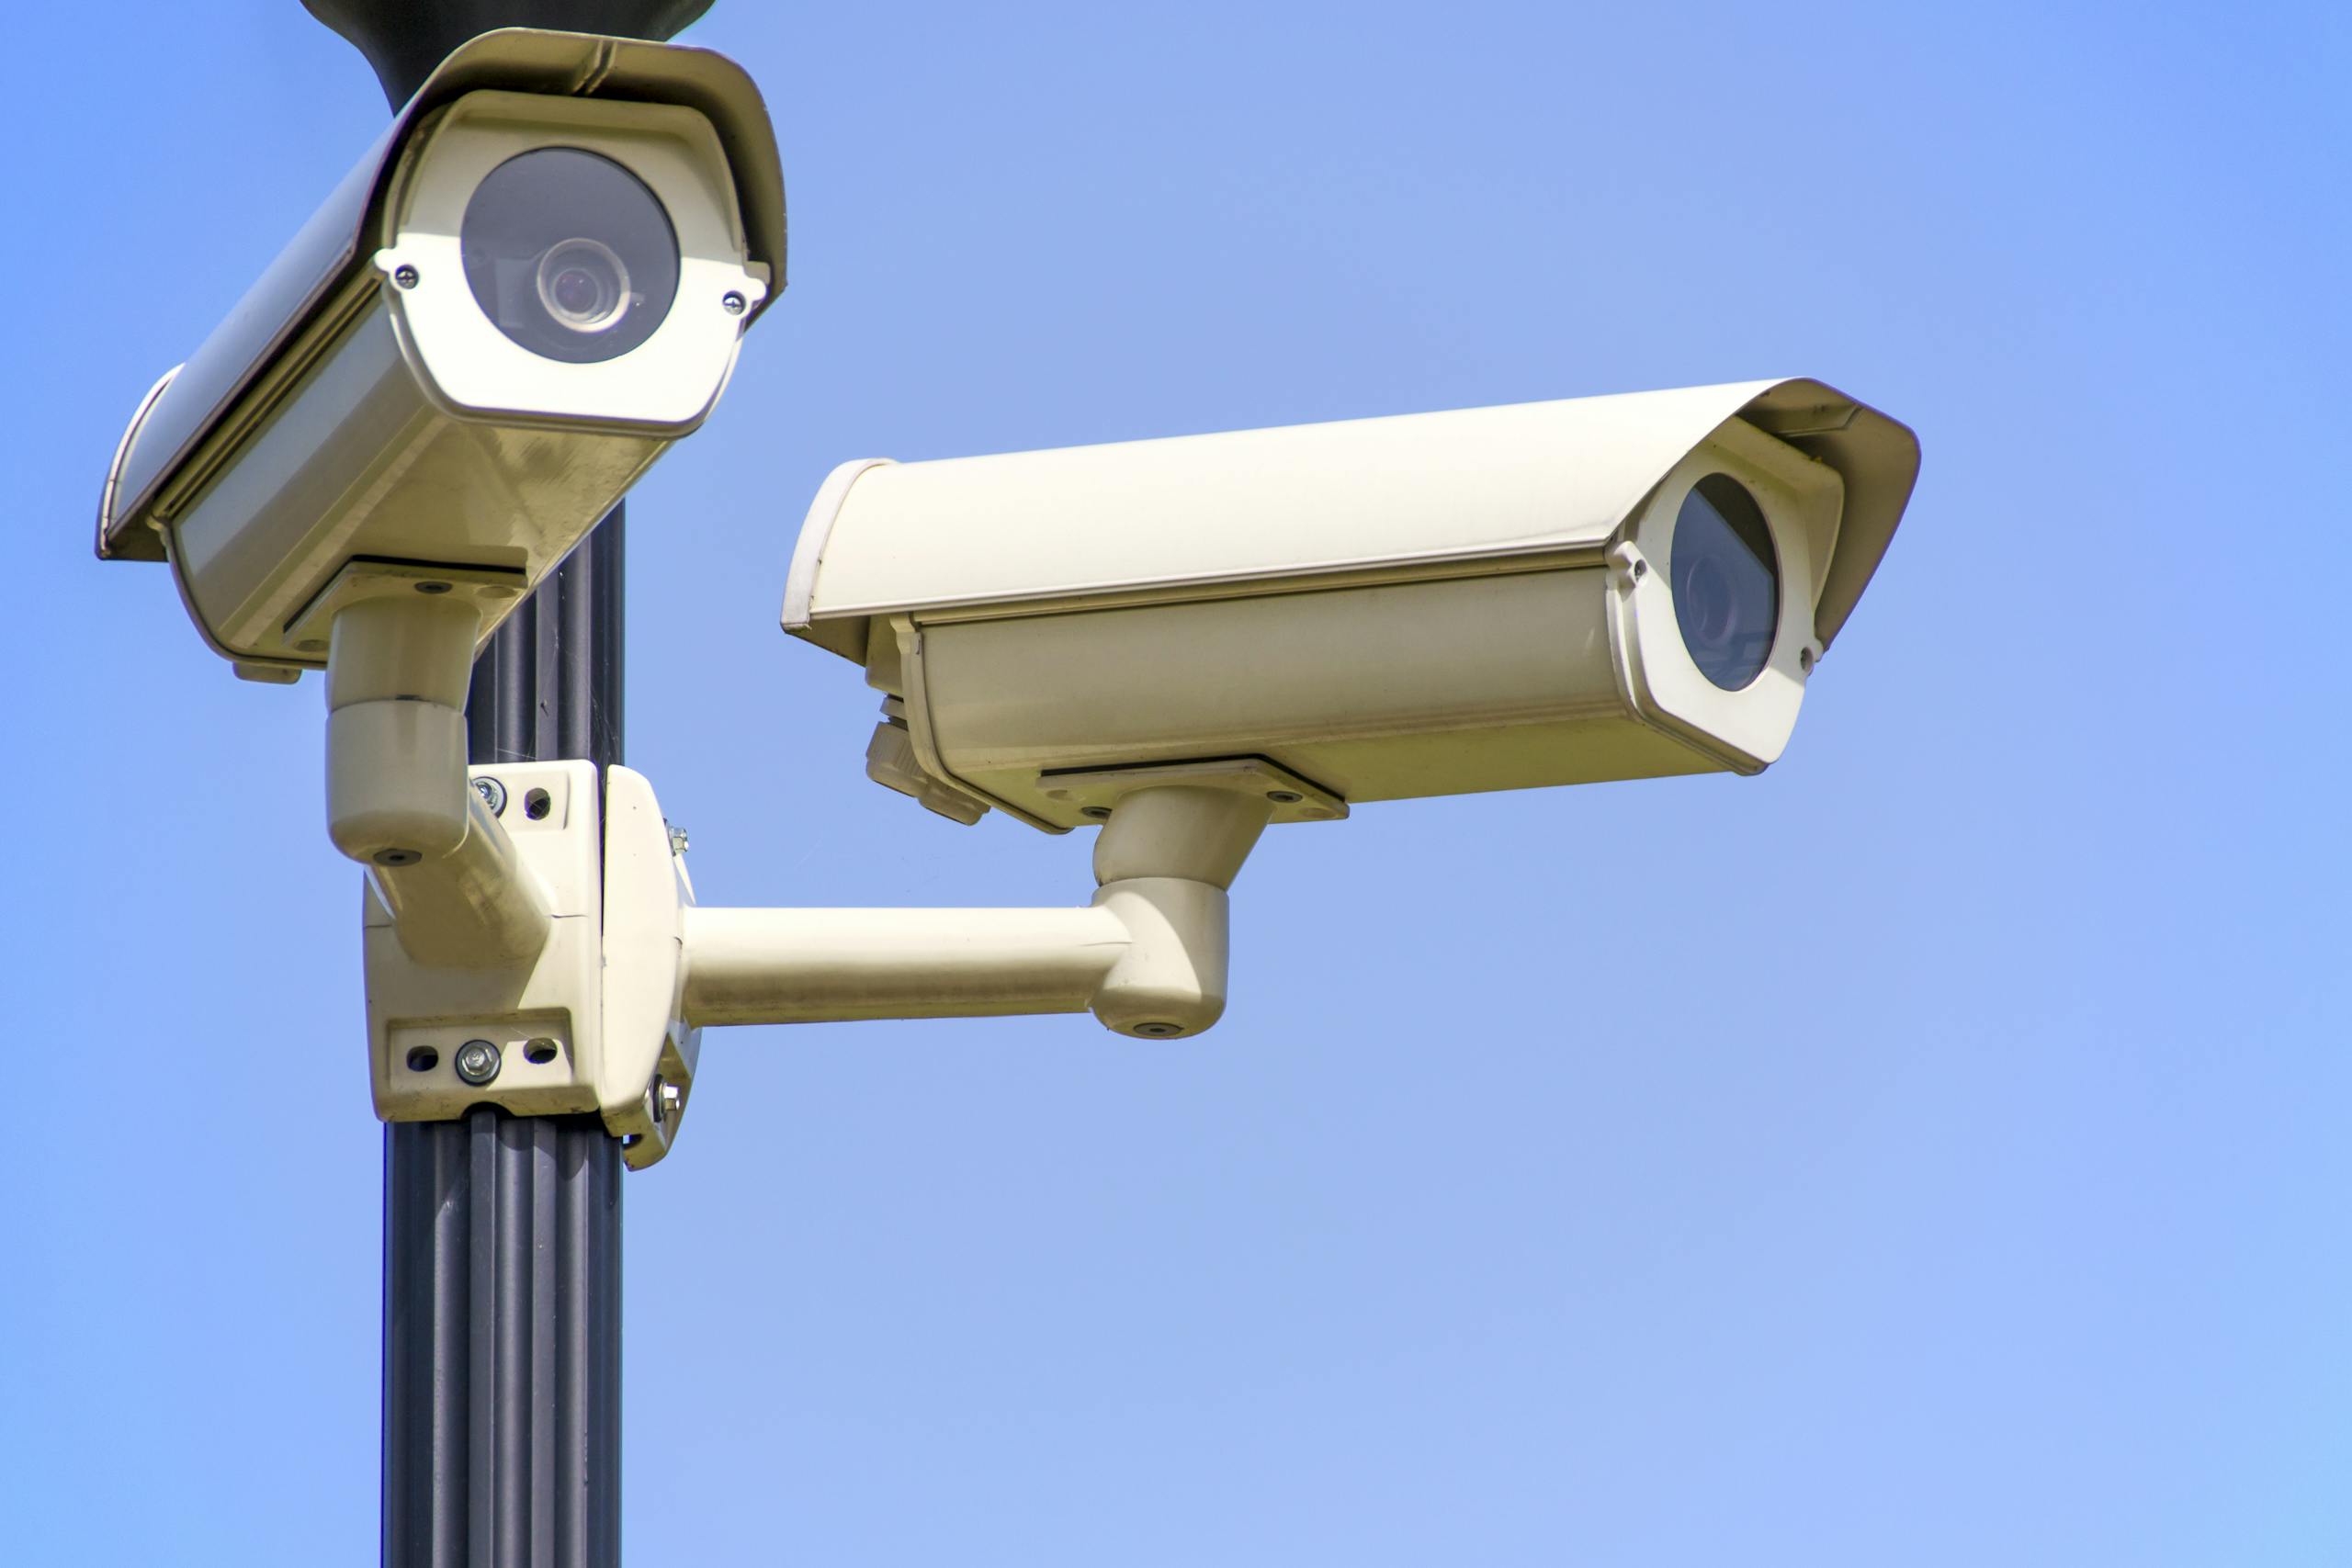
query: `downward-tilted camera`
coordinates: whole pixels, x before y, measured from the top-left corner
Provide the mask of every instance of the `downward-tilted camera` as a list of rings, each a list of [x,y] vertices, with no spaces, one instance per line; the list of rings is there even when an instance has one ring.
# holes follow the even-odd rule
[[[469,608],[481,640],[675,439],[697,428],[727,383],[741,333],[782,281],[785,212],[773,137],[759,95],[739,67],[705,51],[586,36],[510,29],[476,38],[448,58],[210,338],[151,392],[124,437],[104,487],[96,537],[101,557],[169,560],[199,631],[248,677],[286,680],[327,664],[337,615],[369,597],[425,594]]]
[[[673,441],[697,429],[726,386],[743,331],[784,283],[785,217],[778,159],[762,98],[740,67],[707,51],[617,38],[511,28],[477,37],[451,53],[209,339],[148,394],[120,443],[102,491],[96,546],[101,558],[168,561],[191,619],[245,678],[283,682],[326,671],[328,830],[340,850],[368,867],[368,1006],[378,1110],[390,1119],[453,1115],[481,1097],[526,1111],[597,1111],[649,1160],[667,1146],[693,1046],[664,1030],[672,998],[661,983],[632,1010],[628,977],[606,981],[599,780],[585,763],[547,763],[470,780],[463,714],[480,646]],[[618,1012],[654,1019],[607,1044],[607,989]]]

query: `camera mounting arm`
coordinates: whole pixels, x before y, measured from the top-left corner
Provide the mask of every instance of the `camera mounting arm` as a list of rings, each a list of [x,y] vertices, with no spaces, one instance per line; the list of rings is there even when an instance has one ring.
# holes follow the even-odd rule
[[[752,909],[685,908],[683,921],[683,1013],[691,1026],[1092,1011],[1109,1029],[1145,1038],[1176,1038],[1205,1030],[1223,1013],[1227,973],[1229,886],[1272,814],[1262,793],[1165,784],[1121,796],[1102,830],[1093,859],[1098,889],[1088,907],[1064,909]]]
[[[330,814],[340,847],[371,865],[364,936],[376,1113],[385,1121],[445,1119],[485,1101],[522,1113],[596,1112],[639,1168],[666,1155],[695,1086],[702,1026],[1089,1011],[1128,1036],[1159,1040],[1199,1033],[1222,1015],[1227,993],[1229,885],[1277,808],[1256,763],[1107,770],[1081,786],[1104,825],[1093,856],[1097,888],[1089,906],[1062,908],[701,908],[650,782],[628,768],[577,762],[477,764],[468,789],[430,682],[354,678],[332,696]],[[384,636],[410,654],[457,648],[465,617],[393,602],[399,607],[338,617],[337,655]],[[388,866],[385,847],[434,852]]]
[[[447,578],[394,573],[345,572],[342,604],[333,615],[326,677],[328,832],[343,853],[368,867],[373,886],[408,956],[421,965],[484,970],[534,960],[547,945],[551,919],[545,892],[517,855],[499,818],[469,783],[463,704],[483,616],[476,601]]]

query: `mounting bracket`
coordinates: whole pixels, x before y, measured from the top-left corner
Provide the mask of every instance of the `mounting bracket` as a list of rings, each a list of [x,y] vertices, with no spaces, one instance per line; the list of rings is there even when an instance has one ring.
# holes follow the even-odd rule
[[[438,902],[386,895],[434,866],[372,867],[364,912],[369,1035],[377,1113],[386,1121],[449,1119],[483,1101],[526,1115],[594,1111],[624,1144],[624,1159],[643,1168],[669,1152],[693,1087],[703,1025],[1091,1011],[1111,1030],[1148,1040],[1192,1035],[1214,1024],[1226,1004],[1230,884],[1270,819],[1338,817],[1345,803],[1253,758],[1095,772],[1069,784],[1105,818],[1093,860],[1097,887],[1090,905],[1059,909],[701,908],[649,781],[627,767],[606,769],[600,813],[594,764],[577,761],[474,766],[472,802],[508,852],[492,887],[466,884]],[[459,940],[484,929],[472,904],[544,908],[546,936],[534,952],[486,961]],[[442,858],[466,864],[463,842]]]
[[[410,951],[428,913],[396,913],[381,893],[382,873],[371,873],[363,908],[369,1041],[376,1113],[384,1121],[449,1120],[475,1103],[495,1103],[517,1114],[600,1113],[632,1165],[650,1164],[666,1151],[692,1083],[698,1037],[678,1019],[679,912],[692,898],[648,784],[628,769],[609,769],[605,819],[600,825],[594,765],[584,761],[503,763],[469,769],[477,795],[514,843],[513,875],[534,886],[549,913],[545,944],[533,955],[473,967],[419,961]]]

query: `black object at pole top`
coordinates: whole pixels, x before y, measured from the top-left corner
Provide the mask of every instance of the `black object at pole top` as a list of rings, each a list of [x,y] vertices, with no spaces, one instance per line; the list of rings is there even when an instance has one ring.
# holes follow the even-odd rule
[[[301,0],[313,17],[356,46],[376,71],[391,107],[402,106],[443,59],[473,36],[503,28],[527,27],[665,40],[704,14],[713,0]]]

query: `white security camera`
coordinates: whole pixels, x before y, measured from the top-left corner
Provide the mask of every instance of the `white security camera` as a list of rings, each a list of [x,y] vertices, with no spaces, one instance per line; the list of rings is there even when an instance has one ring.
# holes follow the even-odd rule
[[[748,75],[720,56],[672,45],[517,29],[481,35],[449,57],[210,338],[150,393],[123,438],[105,484],[96,537],[101,558],[169,559],[190,615],[209,643],[252,678],[286,681],[327,663],[335,617],[355,603],[425,594],[470,610],[472,641],[481,641],[668,446],[703,422],[728,380],[741,332],[781,282],[785,225],[780,175],[766,112]]]
[[[370,868],[370,1017],[495,1020],[528,1027],[509,1087],[517,1105],[638,1116],[664,1036],[638,1034],[614,1062],[601,1055],[602,956],[592,931],[601,902],[593,787],[571,763],[518,775],[511,807],[495,778],[469,782],[463,708],[478,649],[672,442],[700,425],[729,379],[742,331],[782,284],[786,231],[780,170],[766,111],[748,75],[715,53],[637,40],[515,28],[476,37],[440,64],[378,142],[196,355],[151,390],[119,447],[103,491],[96,536],[101,558],[168,560],[192,620],[243,676],[279,681],[326,669],[328,831],[340,850]],[[397,1113],[437,1109],[427,1074]]]
[[[783,616],[786,630],[861,663],[888,701],[868,760],[871,775],[964,822],[992,807],[1053,832],[1107,818],[1123,795],[1148,782],[1262,791],[1277,821],[1332,818],[1364,801],[1718,771],[1756,773],[1781,756],[1809,678],[1867,584],[1905,509],[1917,468],[1917,442],[1904,425],[1815,380],[1781,380],[943,461],[848,463],[831,473],[810,509],[792,562]]]
[[[780,171],[763,104],[741,69],[709,52],[618,39],[516,29],[478,36],[447,58],[213,336],[150,393],[122,440],[104,488],[96,537],[100,557],[168,559],[197,626],[248,678],[282,681],[327,668],[329,833],[346,855],[378,869],[378,893],[393,907],[472,910],[483,919],[404,922],[410,940],[453,963],[492,963],[544,945],[547,901],[512,871],[513,845],[467,784],[463,705],[477,649],[674,439],[698,427],[729,379],[741,333],[781,281],[785,240]]]

